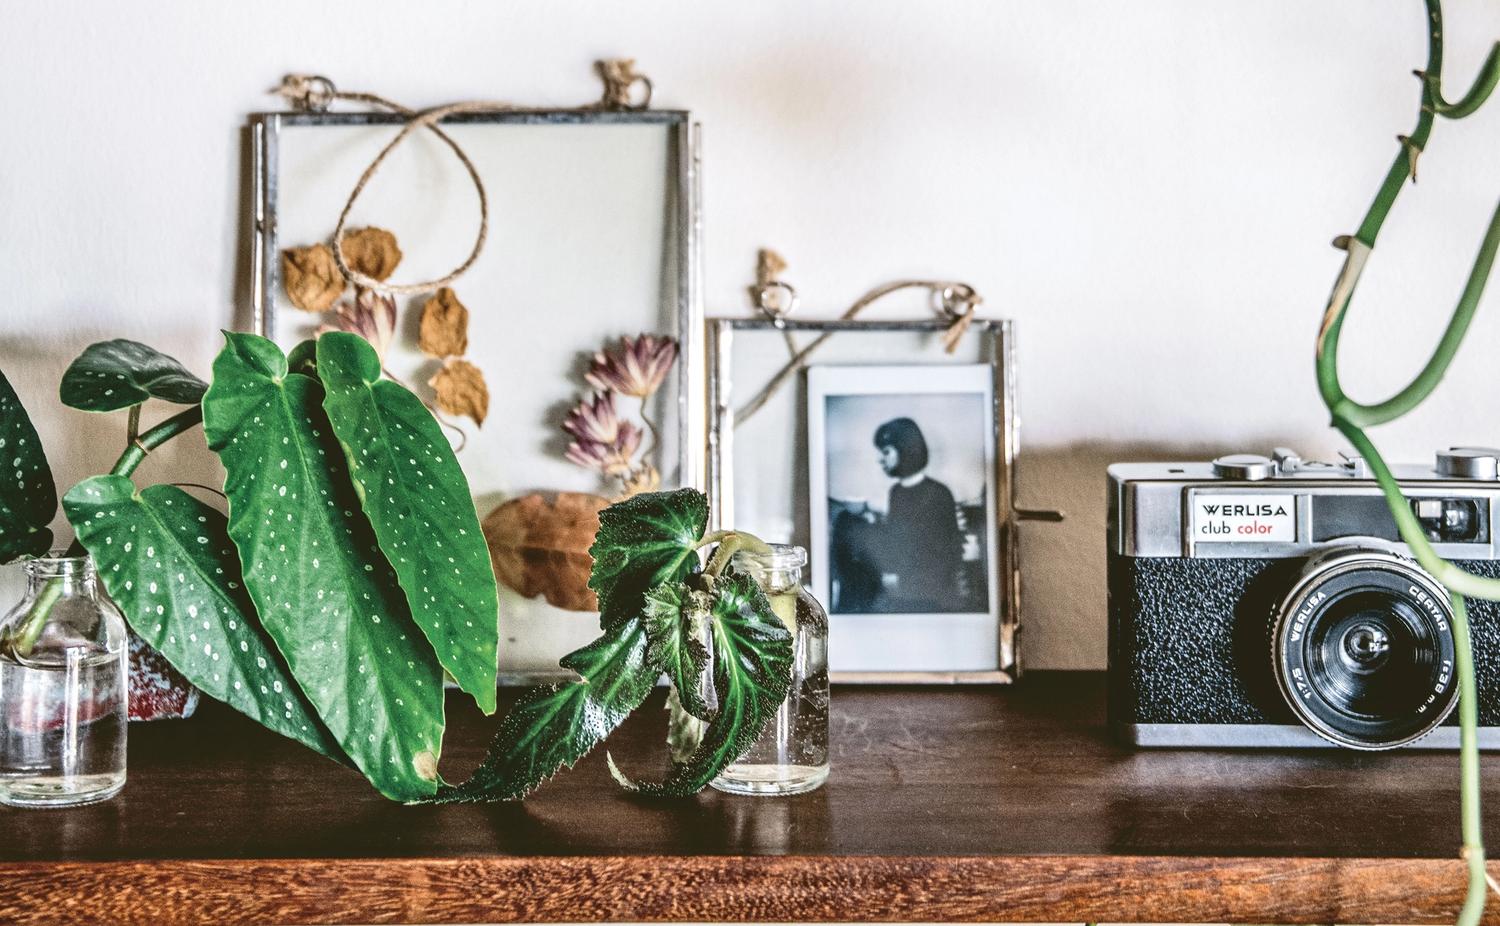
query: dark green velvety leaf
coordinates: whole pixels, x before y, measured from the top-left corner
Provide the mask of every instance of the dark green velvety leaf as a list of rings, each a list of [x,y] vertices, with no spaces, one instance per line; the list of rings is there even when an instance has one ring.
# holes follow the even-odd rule
[[[701,636],[708,626],[711,598],[706,592],[690,591],[684,583],[666,583],[646,593],[643,621],[648,640],[647,661],[662,670],[671,681],[681,706],[691,715],[703,720],[710,720],[710,709],[700,689],[710,653]]]
[[[91,344],[65,371],[60,388],[61,400],[70,407],[93,412],[109,412],[134,406],[153,398],[184,405],[196,405],[209,386],[183,367],[178,361],[146,345],[134,341],[118,339]]]
[[[380,358],[366,340],[351,333],[335,332],[322,335],[317,342],[317,370],[326,390],[323,406],[342,447],[364,511],[398,577],[415,620],[435,650],[442,665],[486,713],[494,713],[496,702],[498,593],[491,560],[466,479],[436,420],[420,399],[398,383],[381,378]]]
[[[523,694],[505,717],[481,767],[462,785],[442,787],[431,802],[442,803],[518,800],[565,767],[572,767],[618,726],[643,701],[653,688],[660,671],[646,662],[646,634],[639,620],[629,620],[605,632],[599,639],[563,658],[561,664],[582,676],[576,681],[531,689]]]
[[[444,720],[441,670],[431,649],[413,621],[398,581],[363,514],[339,447],[322,408],[323,386],[306,375],[288,372],[287,359],[274,343],[254,335],[227,333],[227,344],[214,363],[214,382],[203,400],[205,433],[225,467],[229,509],[228,532],[237,548],[246,585],[261,620],[322,720],[357,767],[384,795],[402,801],[431,795],[437,789],[437,766]]]
[[[684,796],[701,790],[721,771],[757,741],[786,696],[790,684],[793,653],[791,634],[772,610],[768,600],[751,578],[728,571],[714,583],[712,611],[713,645],[713,680],[718,699],[717,713],[703,731],[701,742],[687,761],[675,764],[667,780],[659,784],[630,782],[616,769],[611,769],[622,785],[645,794],[664,796]]]
[[[641,615],[646,592],[662,583],[679,582],[697,571],[699,565],[695,545],[704,536],[709,510],[706,495],[690,488],[669,492],[641,494],[600,511],[600,529],[590,551],[594,564],[588,586],[598,594],[603,628]]]
[[[39,556],[49,551],[53,537],[49,524],[56,513],[58,501],[52,474],[39,437],[17,395],[7,379],[0,373],[0,565],[24,557]]]
[[[289,672],[278,649],[262,628],[240,579],[240,566],[222,514],[174,486],[158,485],[137,493],[132,482],[124,476],[107,475],[90,478],[73,487],[64,498],[64,509],[81,542],[90,553],[110,597],[120,606],[132,628],[195,686],[269,728],[340,762],[348,761]]]

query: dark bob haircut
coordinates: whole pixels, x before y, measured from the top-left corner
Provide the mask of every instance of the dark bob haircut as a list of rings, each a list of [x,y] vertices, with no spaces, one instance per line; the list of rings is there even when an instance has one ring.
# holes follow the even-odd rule
[[[929,453],[926,441],[919,426],[910,418],[900,417],[879,425],[874,436],[874,445],[878,448],[892,447],[897,453],[897,464],[894,474],[897,478],[906,478],[925,469],[929,461]]]

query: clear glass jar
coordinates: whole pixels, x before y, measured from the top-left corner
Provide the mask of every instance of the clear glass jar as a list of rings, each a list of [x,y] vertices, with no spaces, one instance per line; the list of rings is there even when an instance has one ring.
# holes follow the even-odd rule
[[[114,605],[98,593],[92,559],[55,555],[24,562],[28,585],[24,599],[0,620],[0,803],[26,807],[68,806],[104,800],[116,795],[125,783],[128,704],[127,631],[122,615]]]
[[[769,599],[772,608],[792,632],[794,646],[792,683],[789,693],[759,741],[710,783],[715,789],[736,794],[785,795],[804,793],[820,787],[828,777],[829,682],[827,653],[828,617],[822,605],[802,586],[801,576],[808,557],[803,547],[774,544],[770,553],[737,552],[732,562],[736,569],[754,577]]]

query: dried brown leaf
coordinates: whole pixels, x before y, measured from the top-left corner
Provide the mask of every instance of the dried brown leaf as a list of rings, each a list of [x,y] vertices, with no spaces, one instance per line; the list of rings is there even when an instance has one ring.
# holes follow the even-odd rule
[[[472,418],[478,425],[482,425],[488,411],[489,393],[481,371],[468,361],[454,358],[448,360],[428,384],[435,389],[435,400],[438,408],[447,414]]]
[[[598,512],[610,503],[604,498],[591,494],[562,492],[551,499],[538,493],[506,501],[485,517],[482,526],[497,577],[507,586],[528,599],[541,595],[553,606],[573,611],[597,611],[597,598],[587,584],[593,563],[588,551],[599,528]]]
[[[346,232],[342,240],[342,250],[346,263],[351,269],[380,281],[386,280],[394,271],[402,258],[402,253],[392,232],[376,227],[367,227]]]
[[[338,269],[331,249],[322,243],[308,247],[285,249],[281,255],[281,270],[287,297],[296,308],[309,312],[320,313],[328,311],[338,299],[345,289],[346,281]]]
[[[419,326],[419,348],[423,353],[439,359],[464,355],[467,351],[467,333],[469,313],[450,287],[443,287],[424,304]]]

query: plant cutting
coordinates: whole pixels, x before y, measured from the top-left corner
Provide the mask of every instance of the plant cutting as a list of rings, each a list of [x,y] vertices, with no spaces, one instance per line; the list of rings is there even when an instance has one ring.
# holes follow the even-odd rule
[[[85,479],[65,494],[63,508],[78,537],[69,553],[92,555],[105,587],[134,629],[198,688],[270,728],[357,770],[389,799],[408,800],[434,794],[444,721],[443,670],[488,713],[496,707],[496,588],[466,480],[432,415],[414,394],[382,376],[376,349],[355,334],[331,331],[287,354],[256,335],[228,333],[209,385],[149,347],[125,340],[95,344],[73,363],[63,378],[61,397],[72,407],[97,413],[129,409],[128,445],[109,474]],[[0,552],[37,556],[51,546],[46,527],[57,501],[40,443],[9,387],[0,396],[0,431],[17,444],[23,479],[1,491]],[[130,477],[147,453],[199,424],[226,469],[227,516],[172,484],[137,490]],[[148,429],[139,430],[141,404],[152,398],[189,406]],[[25,630],[3,645],[25,645]],[[45,619],[46,595],[36,607]]]
[[[1500,601],[1500,581],[1475,575],[1441,558],[1428,540],[1386,462],[1365,429],[1396,420],[1419,406],[1437,387],[1457,351],[1474,316],[1500,245],[1500,205],[1491,219],[1465,287],[1435,351],[1411,382],[1386,401],[1366,405],[1347,396],[1340,383],[1337,364],[1339,337],[1353,293],[1387,217],[1408,179],[1416,180],[1418,158],[1427,145],[1436,118],[1460,119],[1473,114],[1485,103],[1500,80],[1500,42],[1493,46],[1470,90],[1460,99],[1450,102],[1442,91],[1443,23],[1440,0],[1425,0],[1428,37],[1427,67],[1415,72],[1420,82],[1420,110],[1413,133],[1397,137],[1401,146],[1358,230],[1333,242],[1347,254],[1326,307],[1316,345],[1316,371],[1320,393],[1335,426],[1362,456],[1379,482],[1402,538],[1420,564],[1450,592],[1459,694],[1462,854],[1468,866],[1470,884],[1458,923],[1473,926],[1483,913],[1487,880],[1481,828],[1475,675],[1464,597],[1469,596]]]
[[[705,533],[709,508],[702,492],[684,490],[639,494],[601,510],[599,531],[590,552],[594,563],[588,584],[598,596],[602,634],[590,644],[562,658],[560,665],[578,675],[574,681],[534,688],[523,694],[504,718],[482,766],[463,784],[439,788],[433,803],[518,800],[591,751],[639,707],[664,673],[685,713],[705,724],[700,730],[673,727],[674,762],[664,781],[635,783],[615,768],[616,776],[629,789],[651,795],[680,796],[698,792],[756,741],[785,697],[791,680],[792,635],[756,582],[731,564],[739,549],[769,551],[760,539],[733,530]]]

